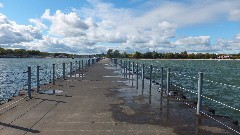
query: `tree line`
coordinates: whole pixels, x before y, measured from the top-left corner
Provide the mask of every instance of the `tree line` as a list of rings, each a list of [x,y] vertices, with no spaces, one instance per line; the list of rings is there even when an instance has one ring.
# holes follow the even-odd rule
[[[107,56],[103,53],[102,54],[86,55],[74,54],[62,53],[54,52],[56,53],[42,52],[38,50],[33,50],[17,49],[9,49],[1,48],[0,46],[0,58],[29,58],[33,57],[44,58],[48,57],[55,58],[77,58],[82,57],[86,58],[99,57],[103,57]]]
[[[49,56],[54,57],[71,57],[75,56],[74,54],[60,53],[55,53],[41,52],[38,50],[33,50],[17,49],[5,49],[0,47],[0,57],[18,57],[22,58],[25,57],[23,58],[28,57],[35,57],[33,56],[38,57],[36,56],[41,57],[51,57]]]
[[[128,58],[145,59],[216,59],[221,57],[219,56],[229,56],[225,58],[238,59],[240,58],[240,54],[230,54],[232,55],[223,54],[205,53],[187,53],[187,51],[182,52],[178,53],[170,53],[172,52],[166,53],[159,53],[154,51],[152,52],[148,52],[142,53],[138,51],[132,54],[129,54],[125,52],[121,53],[117,50],[109,49],[107,52],[106,57],[111,58]]]

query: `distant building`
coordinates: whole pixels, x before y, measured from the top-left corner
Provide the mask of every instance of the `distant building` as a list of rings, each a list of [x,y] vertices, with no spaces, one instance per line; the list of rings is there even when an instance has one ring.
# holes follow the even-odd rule
[[[230,59],[234,57],[231,55],[222,55],[217,57],[219,58],[217,59]]]

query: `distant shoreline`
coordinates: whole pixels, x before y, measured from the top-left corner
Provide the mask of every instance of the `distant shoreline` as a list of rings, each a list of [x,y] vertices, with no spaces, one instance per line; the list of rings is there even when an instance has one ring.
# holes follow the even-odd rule
[[[240,60],[240,59],[138,59],[141,60],[187,60],[185,61],[190,60],[213,60],[220,61],[225,60],[223,61],[236,60]]]

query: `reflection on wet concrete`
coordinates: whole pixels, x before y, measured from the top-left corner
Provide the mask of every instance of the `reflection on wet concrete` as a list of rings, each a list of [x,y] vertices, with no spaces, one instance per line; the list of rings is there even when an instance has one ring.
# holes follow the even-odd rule
[[[50,90],[41,90],[40,89],[39,94],[55,94],[56,92],[56,94],[64,92],[61,90],[54,90],[48,89]]]
[[[149,100],[149,104],[153,103],[152,102],[151,95],[148,96]]]
[[[196,123],[197,127],[196,125],[196,135],[200,135],[199,128],[201,124],[201,120],[200,116],[197,116]]]
[[[149,85],[146,80],[144,86],[140,78],[138,83],[134,80],[130,81],[126,79],[125,81],[121,81],[126,84],[120,88],[122,89],[117,89],[111,90],[111,94],[120,99],[124,101],[116,104],[112,104],[112,110],[111,108],[113,118],[118,121],[125,122],[140,124],[149,124],[162,126],[169,127],[173,128],[175,133],[182,135],[191,135],[195,134],[198,135],[221,134],[233,134],[233,132],[228,130],[226,127],[205,116],[200,116],[196,115],[196,111],[192,108],[187,105],[183,102],[171,98],[167,98],[165,93],[162,91],[158,91],[158,86],[152,86],[152,91],[153,92],[149,93]],[[216,117],[221,121],[227,122],[229,120],[222,117]],[[141,87],[137,88],[137,83]]]

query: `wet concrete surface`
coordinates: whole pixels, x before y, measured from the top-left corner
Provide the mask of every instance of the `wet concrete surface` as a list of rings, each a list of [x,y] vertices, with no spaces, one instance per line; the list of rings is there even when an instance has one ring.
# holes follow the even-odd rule
[[[217,116],[207,112],[205,113],[213,118],[210,118],[204,114],[200,115],[197,115],[195,110],[196,106],[193,101],[191,101],[184,99],[179,100],[173,97],[166,97],[166,94],[160,93],[158,87],[153,88],[152,85],[152,91],[156,91],[150,97],[149,90],[149,84],[146,83],[143,89],[141,87],[141,81],[139,78],[139,85],[137,89],[136,82],[132,82],[132,76],[125,81],[123,81],[126,85],[119,89],[115,89],[111,90],[111,95],[113,95],[123,102],[116,104],[112,104],[113,118],[119,121],[137,124],[145,124],[156,125],[173,128],[175,133],[181,135],[191,135],[195,134],[198,135],[221,134],[238,134],[239,126],[234,125],[231,118],[222,116]],[[120,73],[119,71],[114,73]]]

